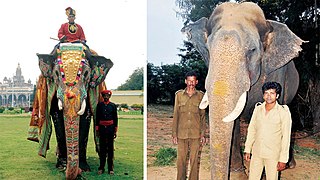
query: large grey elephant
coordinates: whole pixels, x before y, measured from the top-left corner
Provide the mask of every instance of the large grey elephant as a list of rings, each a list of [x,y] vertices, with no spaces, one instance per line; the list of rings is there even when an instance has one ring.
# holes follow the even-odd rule
[[[186,26],[181,30],[187,34],[189,39],[202,56],[208,67],[208,73],[206,79],[206,95],[200,105],[201,109],[209,105],[210,137],[211,179],[228,179],[229,175],[230,156],[234,125],[234,120],[241,117],[248,119],[256,102],[262,101],[262,93],[261,88],[264,82],[269,81],[277,81],[282,85],[283,89],[279,101],[285,104],[289,103],[295,95],[299,84],[299,76],[292,59],[297,56],[301,50],[301,45],[304,41],[298,37],[284,24],[270,20],[266,20],[263,12],[259,6],[251,2],[237,3],[226,2],[219,5],[215,8],[209,19],[203,18],[193,23]],[[233,135],[239,137],[239,133]]]
[[[29,124],[35,124],[40,127],[39,137],[33,138],[31,137],[27,139],[39,141],[40,145],[40,149],[38,154],[45,157],[49,144],[50,136],[52,131],[50,117],[51,115],[55,128],[58,148],[58,161],[57,166],[63,166],[63,163],[66,163],[66,179],[75,179],[81,172],[81,170],[89,170],[90,169],[86,161],[86,149],[91,118],[95,114],[96,108],[99,98],[100,87],[113,64],[111,60],[102,56],[85,54],[84,46],[79,43],[77,44],[61,44],[56,53],[50,54],[37,54],[39,61],[39,65],[43,78],[38,81],[42,80],[45,84],[37,89],[38,99],[45,102],[40,103],[40,109],[34,112],[45,112],[39,118],[40,120],[33,121]],[[37,129],[33,128],[29,128],[29,134],[36,134]]]

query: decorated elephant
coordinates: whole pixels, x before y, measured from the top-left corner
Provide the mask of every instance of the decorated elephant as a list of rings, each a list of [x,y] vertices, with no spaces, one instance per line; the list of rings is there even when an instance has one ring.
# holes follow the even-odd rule
[[[249,120],[255,104],[259,101],[263,101],[261,88],[264,82],[269,81],[276,81],[280,83],[283,88],[279,102],[283,104],[289,103],[295,95],[299,84],[299,76],[292,59],[297,56],[301,50],[301,45],[304,41],[298,37],[284,24],[270,20],[266,20],[263,12],[259,6],[250,2],[237,3],[227,2],[219,5],[215,8],[209,19],[203,17],[196,22],[185,26],[181,31],[187,34],[188,38],[202,56],[208,67],[208,73],[206,79],[206,93],[199,107],[204,108],[209,104],[210,138],[211,179],[228,179],[229,175],[231,145],[232,137],[240,137],[239,130],[235,131],[233,136],[235,120],[238,118],[235,129],[239,128],[239,117]],[[240,155],[240,147],[238,151]]]
[[[35,103],[28,135],[28,140],[38,141],[40,145],[38,154],[46,158],[46,152],[49,147],[49,142],[52,130],[51,119],[51,115],[55,128],[57,143],[57,154],[58,158],[57,167],[61,167],[66,166],[66,179],[74,179],[80,174],[82,170],[87,171],[91,169],[86,161],[86,150],[91,118],[93,114],[95,119],[96,106],[100,98],[100,91],[106,89],[104,80],[108,72],[113,65],[112,61],[102,56],[94,55],[86,56],[85,47],[80,43],[70,44],[72,43],[62,43],[56,53],[50,54],[37,54],[39,61],[39,66],[41,71],[41,75],[38,82],[37,93],[35,97]]]

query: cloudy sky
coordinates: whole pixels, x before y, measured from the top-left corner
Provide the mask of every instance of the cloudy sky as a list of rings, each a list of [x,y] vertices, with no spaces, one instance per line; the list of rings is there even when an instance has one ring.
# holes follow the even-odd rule
[[[110,71],[106,79],[107,87],[113,89],[124,83],[136,68],[145,66],[147,59],[147,35],[146,14],[147,5],[146,0],[103,0],[105,1],[93,0],[89,1],[83,0],[72,1],[68,0],[45,1],[39,0],[27,1],[23,0],[11,0],[1,5],[0,9],[1,25],[0,31],[1,37],[1,62],[3,63],[0,67],[0,82],[2,82],[4,77],[12,77],[15,73],[18,63],[22,69],[22,74],[26,81],[30,79],[34,84],[40,73],[36,53],[50,53],[57,42],[49,37],[57,38],[57,33],[62,23],[68,22],[65,13],[65,8],[70,7],[74,8],[77,14],[75,22],[81,25],[84,30],[88,45],[99,54],[111,59],[114,63],[113,67]]]
[[[147,60],[155,65],[168,64],[176,63],[180,61],[180,59],[177,55],[179,52],[178,48],[183,46],[183,40],[187,38],[180,31],[183,26],[182,20],[176,17],[176,12],[177,8],[175,5],[175,0],[148,0],[147,25],[148,29],[147,36],[148,34],[147,49]]]

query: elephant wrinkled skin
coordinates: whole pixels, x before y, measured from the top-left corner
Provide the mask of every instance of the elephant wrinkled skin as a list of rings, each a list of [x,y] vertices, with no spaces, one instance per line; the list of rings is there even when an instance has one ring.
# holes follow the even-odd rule
[[[37,54],[39,61],[39,66],[42,74],[40,80],[44,82],[45,92],[40,88],[36,89],[44,95],[37,99],[47,100],[39,107],[45,111],[45,115],[40,126],[39,135],[39,142],[40,146],[39,155],[46,157],[49,142],[52,129],[51,125],[50,114],[56,131],[58,149],[58,160],[57,167],[66,162],[66,179],[75,179],[81,173],[81,169],[90,169],[86,161],[86,149],[91,118],[95,113],[101,87],[108,72],[113,65],[112,61],[102,56],[94,55],[87,58],[82,44],[78,43],[73,44],[69,43],[62,43],[56,53],[52,54]],[[31,140],[35,139],[27,138]]]
[[[209,19],[203,18],[194,23],[188,25],[183,28],[182,32],[186,33],[189,39],[202,56],[208,67],[208,73],[206,79],[206,87],[207,101],[202,102],[201,106],[209,105],[210,134],[211,168],[211,179],[228,179],[229,175],[229,167],[230,151],[233,134],[234,120],[240,116],[248,120],[255,103],[262,100],[262,95],[261,88],[264,82],[269,81],[278,81],[283,87],[282,95],[278,102],[286,104],[290,102],[294,96],[297,90],[299,82],[299,76],[292,59],[297,56],[301,50],[301,45],[304,41],[291,32],[285,24],[265,19],[263,12],[259,6],[251,2],[237,3],[223,3],[216,7]],[[239,134],[234,134],[234,137],[239,137]]]

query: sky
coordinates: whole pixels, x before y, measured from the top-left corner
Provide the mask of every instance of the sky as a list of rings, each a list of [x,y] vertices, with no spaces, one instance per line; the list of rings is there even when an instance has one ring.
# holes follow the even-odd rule
[[[61,25],[68,21],[65,12],[66,7],[71,7],[76,10],[76,17],[75,22],[81,25],[84,31],[87,41],[88,46],[99,54],[112,60],[114,65],[106,77],[106,84],[108,89],[114,89],[124,83],[135,70],[140,67],[145,67],[147,59],[147,16],[147,4],[146,0],[92,0],[88,1],[84,0],[79,0],[75,1],[69,0],[58,0],[52,1],[34,0],[30,1],[20,0],[11,0],[1,5],[0,9],[1,25],[0,31],[1,37],[1,62],[3,63],[0,67],[0,82],[3,82],[4,77],[12,77],[15,73],[19,62],[22,70],[22,74],[26,82],[30,79],[34,85],[40,73],[36,53],[45,54],[49,54],[58,42],[49,37],[57,38],[58,31]]]
[[[187,39],[185,35],[180,32],[183,26],[183,22],[182,19],[176,16],[176,11],[178,8],[175,4],[175,0],[148,0],[147,23],[148,30],[147,31],[147,58],[148,62],[152,63],[157,66],[164,64],[168,64],[177,63],[181,61],[177,54],[181,52],[177,49],[183,47],[183,40]]]

